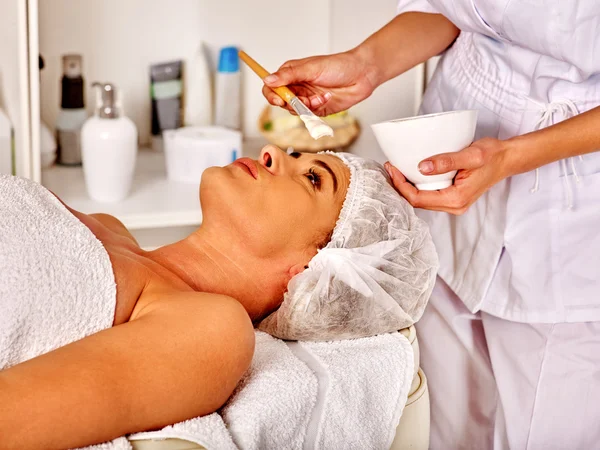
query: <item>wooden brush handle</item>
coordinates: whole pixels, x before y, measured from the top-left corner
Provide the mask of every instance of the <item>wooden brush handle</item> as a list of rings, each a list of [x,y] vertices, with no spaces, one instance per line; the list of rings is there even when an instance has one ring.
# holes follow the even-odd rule
[[[240,59],[262,79],[271,74],[259,64],[252,58],[243,51],[239,50],[239,55]],[[282,86],[275,88],[270,88],[273,90],[285,101],[289,104],[296,95],[286,86]]]

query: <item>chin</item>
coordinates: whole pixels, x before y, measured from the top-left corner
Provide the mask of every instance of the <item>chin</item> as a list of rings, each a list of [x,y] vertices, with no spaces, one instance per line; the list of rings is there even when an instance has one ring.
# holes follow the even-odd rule
[[[260,208],[263,199],[257,190],[248,189],[248,184],[244,183],[244,179],[235,174],[229,166],[224,167],[212,167],[205,170],[202,175],[199,189],[200,201],[204,221],[208,220],[214,223],[217,222],[227,229],[231,229],[231,225],[234,225],[240,235],[252,234],[256,235],[256,226],[257,218],[262,216]]]
[[[202,190],[203,185],[208,185],[219,184],[224,183],[226,178],[232,178],[229,170],[225,167],[214,166],[206,169],[202,172],[200,183],[200,187]]]
[[[210,167],[204,170],[201,177],[199,188],[200,201],[202,206],[203,211],[213,200],[222,199],[223,195],[232,189],[232,185],[236,184],[230,170],[226,167],[216,167]]]

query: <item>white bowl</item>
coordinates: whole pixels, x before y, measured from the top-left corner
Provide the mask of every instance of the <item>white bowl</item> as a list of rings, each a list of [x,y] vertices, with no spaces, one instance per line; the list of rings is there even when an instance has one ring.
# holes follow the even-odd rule
[[[414,184],[419,190],[439,190],[451,186],[456,170],[445,174],[428,176],[421,173],[418,168],[420,162],[434,155],[459,151],[471,144],[474,137],[477,120],[477,110],[459,110],[387,121],[372,125],[372,129],[383,152],[392,164],[402,172],[408,180]]]

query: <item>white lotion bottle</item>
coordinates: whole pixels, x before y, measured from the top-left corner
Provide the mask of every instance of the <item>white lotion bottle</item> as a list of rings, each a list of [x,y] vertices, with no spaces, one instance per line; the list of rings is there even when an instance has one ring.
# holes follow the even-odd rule
[[[137,142],[138,136],[137,129],[133,122],[122,114],[118,94],[114,85],[107,83],[94,83],[93,86],[97,92],[96,108],[94,116],[87,120],[82,129],[82,157],[84,176],[87,190],[90,197],[94,200],[100,202],[119,202],[126,198],[130,191],[133,180],[137,153]]]
[[[217,125],[236,130],[240,130],[241,126],[241,80],[239,64],[238,49],[235,47],[223,47],[220,52],[218,71],[216,77],[216,89],[215,124]]]
[[[193,58],[187,63],[184,75],[184,122],[185,126],[206,126],[211,125],[213,116],[212,82],[210,70],[208,64],[204,43],[201,43]]]

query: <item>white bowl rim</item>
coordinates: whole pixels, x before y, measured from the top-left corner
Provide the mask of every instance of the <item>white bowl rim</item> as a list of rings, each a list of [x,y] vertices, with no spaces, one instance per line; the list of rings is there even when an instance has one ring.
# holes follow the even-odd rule
[[[470,112],[474,112],[478,113],[478,110],[474,109],[465,109],[463,110],[455,110],[436,113],[432,113],[424,115],[420,115],[403,118],[394,119],[381,122],[374,124],[372,126],[394,123],[410,121],[420,119],[424,119],[436,117],[438,116],[454,114]]]

